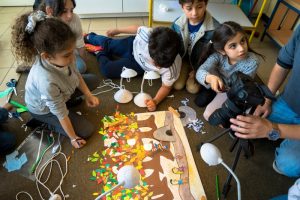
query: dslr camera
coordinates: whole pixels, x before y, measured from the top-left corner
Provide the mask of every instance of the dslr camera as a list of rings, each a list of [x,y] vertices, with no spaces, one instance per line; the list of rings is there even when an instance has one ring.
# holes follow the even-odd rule
[[[240,72],[235,72],[227,80],[223,80],[227,88],[229,88],[226,93],[228,98],[222,105],[222,107],[214,111],[211,115],[208,120],[211,125],[221,125],[225,128],[230,128],[230,123],[229,119],[234,118],[238,115],[245,114],[248,109],[255,108],[259,105],[263,105],[265,102],[265,98],[274,100],[276,99],[266,85],[256,83],[251,77]]]

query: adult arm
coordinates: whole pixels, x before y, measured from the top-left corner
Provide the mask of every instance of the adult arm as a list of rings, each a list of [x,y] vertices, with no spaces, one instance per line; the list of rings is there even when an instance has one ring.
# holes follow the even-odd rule
[[[272,71],[268,82],[268,86],[272,93],[275,94],[278,89],[279,89],[283,82],[286,78],[289,71],[293,66],[294,64],[294,59],[296,55],[296,51],[299,47],[300,41],[300,27],[298,27],[295,31],[293,35],[286,45],[283,47],[281,49],[278,56],[277,61]],[[262,106],[258,106],[254,114],[258,116],[267,117],[271,111],[271,106],[272,102],[270,100],[266,100],[265,104]]]
[[[130,25],[132,26],[117,28],[108,30],[106,33],[108,37],[112,37],[122,33],[129,34],[136,34],[138,29],[141,26],[135,25]]]
[[[276,63],[272,71],[267,85],[271,92],[275,95],[276,92],[280,87],[288,75],[289,69],[284,68],[280,66],[280,65]],[[265,118],[266,117],[271,113],[271,108],[272,102],[271,100],[266,98],[264,105],[262,106],[259,105],[256,109],[254,113],[255,116],[261,116]]]
[[[258,116],[250,115],[247,116],[239,115],[235,118],[231,118],[230,121],[232,123],[231,128],[235,133],[237,137],[245,139],[264,138],[268,137],[268,133],[272,130],[272,122],[264,118]],[[283,138],[296,139],[300,139],[300,125],[280,124],[278,124],[278,128],[280,132],[280,137]]]

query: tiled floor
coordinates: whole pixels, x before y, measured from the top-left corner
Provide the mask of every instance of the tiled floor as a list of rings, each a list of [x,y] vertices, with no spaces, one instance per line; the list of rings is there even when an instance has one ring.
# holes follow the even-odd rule
[[[11,52],[10,42],[11,26],[15,18],[22,13],[26,12],[31,10],[31,7],[0,7],[0,91],[6,90],[6,82],[12,78],[18,79],[19,75],[15,71],[17,64]],[[148,17],[136,17],[134,18],[109,18],[87,19],[82,19],[83,31],[86,32],[95,32],[99,34],[105,34],[108,29],[118,27],[122,27],[134,24],[141,25],[148,25]],[[274,44],[270,42],[268,38],[265,38],[264,42],[260,42],[258,38],[254,38],[251,44],[252,48],[265,56],[265,60],[263,60],[258,70],[258,74],[261,79],[265,82],[267,81],[270,71],[276,61],[276,57],[279,50]],[[0,105],[3,105],[6,99],[2,98],[0,101]]]

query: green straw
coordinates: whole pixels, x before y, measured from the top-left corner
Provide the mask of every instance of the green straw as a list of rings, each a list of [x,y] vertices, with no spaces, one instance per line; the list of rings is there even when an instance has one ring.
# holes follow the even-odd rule
[[[220,196],[219,185],[219,178],[217,174],[216,175],[216,181],[215,179],[216,183],[216,190],[217,200],[220,200]]]
[[[10,99],[9,103],[16,107],[22,108],[24,110],[28,111],[28,108],[25,106],[15,101],[11,100]]]

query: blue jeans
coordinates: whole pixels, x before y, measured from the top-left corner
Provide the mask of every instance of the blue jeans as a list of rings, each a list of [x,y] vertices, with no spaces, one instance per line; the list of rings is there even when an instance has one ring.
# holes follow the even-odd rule
[[[78,53],[76,53],[76,66],[78,70],[80,73],[80,74],[84,74],[86,72],[87,68],[85,61],[82,59]]]
[[[278,169],[285,175],[291,177],[300,177],[300,140],[290,139],[285,139],[281,142],[280,147],[276,148],[275,155],[275,163]],[[292,110],[284,100],[280,97],[273,103],[272,108],[272,112],[268,118],[271,122],[286,124],[300,124],[300,116],[294,112]]]
[[[135,60],[133,54],[133,43],[135,36],[132,36],[120,39],[113,39],[105,36],[99,35],[94,34],[96,33],[90,33],[87,38],[87,42],[93,45],[101,46],[105,49],[97,54],[97,60],[99,63],[99,69],[104,76],[108,78],[119,78],[123,67],[129,68],[135,70],[139,75],[143,75],[144,71]]]

